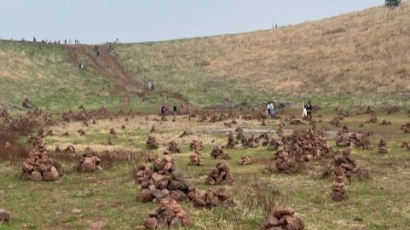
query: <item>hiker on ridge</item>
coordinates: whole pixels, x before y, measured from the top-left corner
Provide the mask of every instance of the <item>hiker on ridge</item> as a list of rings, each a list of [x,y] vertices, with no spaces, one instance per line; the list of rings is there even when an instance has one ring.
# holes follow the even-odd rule
[[[311,102],[310,100],[306,106],[307,114],[307,115],[309,119],[312,119],[312,115],[313,107],[311,103]]]
[[[164,104],[163,104],[161,108],[161,111],[160,111],[162,119],[164,119],[166,114],[166,108]]]
[[[174,105],[173,108],[173,121],[177,120],[176,119],[176,116],[178,112],[178,108],[177,105]]]

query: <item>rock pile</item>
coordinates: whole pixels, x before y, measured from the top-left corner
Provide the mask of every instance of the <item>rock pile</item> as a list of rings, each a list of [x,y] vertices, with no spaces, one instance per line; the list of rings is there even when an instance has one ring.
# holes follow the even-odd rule
[[[259,138],[255,138],[255,136],[253,135],[247,138],[243,138],[241,142],[242,142],[242,146],[245,148],[255,148],[259,147]]]
[[[23,164],[23,176],[28,179],[36,181],[44,180],[45,181],[52,181],[56,180],[61,176],[57,169],[58,168],[54,160],[47,156],[47,152],[44,146],[44,142],[41,140],[34,149],[32,149]]]
[[[365,122],[367,123],[377,123],[378,120],[376,114],[372,114],[371,118],[370,119]]]
[[[0,223],[7,224],[9,224],[10,218],[10,213],[7,211],[1,208],[0,209]]]
[[[405,124],[401,126],[401,130],[403,131],[403,133],[407,134],[405,133],[410,133],[410,122],[406,123]]]
[[[80,136],[85,136],[86,134],[84,130],[82,129],[80,129],[77,131]]]
[[[318,130],[314,129],[307,129],[305,130],[295,130],[290,136],[286,136],[282,137],[282,141],[283,145],[279,147],[274,157],[274,162],[276,167],[278,171],[290,173],[299,171],[302,166],[301,162],[319,159],[323,157],[333,156],[334,154],[332,149],[323,137],[323,133]]]
[[[158,143],[155,137],[153,136],[148,136],[148,138],[146,142],[146,145],[148,149],[158,149],[159,144]]]
[[[341,174],[348,178],[349,179],[357,175],[361,175],[362,173],[360,169],[354,160],[351,156],[351,148],[347,148],[342,151],[343,152],[338,152],[335,156],[333,161],[333,165],[334,166],[330,167],[330,171],[325,172],[325,174],[329,174],[333,176],[334,177],[336,177]]]
[[[337,117],[332,120],[330,122],[331,125],[337,127],[341,127],[341,123],[339,118]]]
[[[206,179],[205,183],[209,185],[217,185],[232,184],[233,182],[233,178],[232,176],[230,167],[228,163],[224,162],[218,162],[215,167],[210,173]]]
[[[243,156],[239,162],[238,164],[241,165],[248,165],[252,164],[252,162],[251,158],[247,155],[245,156]]]
[[[199,151],[203,149],[203,145],[201,141],[193,140],[190,143],[190,150],[197,151]]]
[[[276,207],[273,212],[274,213],[268,216],[268,217],[262,225],[261,228],[263,230],[302,230],[304,229],[304,225],[301,219],[293,214],[295,214],[295,212],[290,208],[284,208]]]
[[[392,125],[392,122],[384,120],[379,124],[382,126],[388,126]]]
[[[94,172],[98,170],[102,170],[102,168],[100,166],[100,162],[101,162],[100,158],[90,153],[84,153],[81,158],[80,161],[77,166],[77,171],[80,172]]]
[[[168,151],[170,151],[172,153],[181,153],[181,150],[175,141],[171,141],[168,146]]]
[[[217,146],[213,148],[210,154],[214,159],[230,159],[230,156],[223,151],[223,149]]]
[[[172,228],[177,228],[188,227],[192,225],[190,218],[186,212],[182,208],[179,203],[170,197],[162,198],[159,203],[159,207],[145,218],[143,224],[146,229],[151,229]]]
[[[369,135],[368,135],[364,133],[354,133],[356,132],[350,133],[347,132],[343,133],[339,132],[336,138],[336,145],[339,147],[348,147],[353,145],[357,148],[366,149],[370,149],[370,144]]]
[[[402,142],[402,143],[401,147],[407,149],[407,151],[410,151],[410,146],[409,142],[406,141]]]
[[[273,151],[278,150],[278,147],[284,144],[274,138],[271,138],[268,144],[268,150]]]
[[[230,199],[231,194],[227,189],[223,188],[219,188],[214,190],[202,191],[196,190],[190,194],[190,198],[191,197],[194,204],[201,207],[205,207],[209,208],[216,207],[220,205],[225,205],[229,203],[230,202],[229,197]]]
[[[332,188],[331,197],[334,201],[338,201],[338,202],[349,199],[345,188],[344,179],[343,173],[340,171],[339,170],[336,176],[335,176],[332,184]]]
[[[239,141],[241,141],[245,138],[244,135],[243,129],[239,128],[238,128],[235,130],[236,134],[236,139]]]
[[[34,107],[31,101],[27,98],[25,98],[22,103],[23,108],[32,109]]]
[[[387,148],[387,143],[382,139],[380,139],[378,146],[379,154],[386,154],[388,153]]]
[[[112,137],[116,137],[116,132],[112,127],[109,132],[109,133]]]
[[[231,131],[228,136],[228,141],[226,145],[226,148],[230,149],[234,148],[235,144],[236,144],[234,138],[233,134]]]
[[[187,194],[195,189],[186,179],[184,179],[181,172],[175,169],[174,160],[168,152],[165,152],[164,155],[155,159],[150,167],[144,164],[140,165],[138,172],[135,175],[136,182],[140,185],[142,189],[139,195],[139,199],[143,202],[147,202],[151,201],[155,199],[159,200],[165,197],[170,196],[174,199],[178,201],[184,200],[188,198]]]
[[[196,151],[194,154],[189,156],[190,161],[189,165],[201,166],[202,162],[202,157],[200,153]]]
[[[289,124],[292,125],[301,125],[305,123],[302,121],[303,120],[298,119],[293,119],[289,121]]]

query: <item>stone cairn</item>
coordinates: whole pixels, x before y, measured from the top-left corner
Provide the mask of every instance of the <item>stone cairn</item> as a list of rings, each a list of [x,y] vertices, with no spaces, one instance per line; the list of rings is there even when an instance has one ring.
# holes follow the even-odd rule
[[[181,172],[175,169],[175,165],[174,160],[168,152],[164,152],[163,156],[156,158],[151,166],[148,166],[144,164],[140,165],[138,172],[134,176],[136,182],[140,185],[142,189],[139,195],[139,199],[143,202],[148,202],[154,200],[154,199],[159,200],[168,196],[171,196],[174,200],[180,201],[188,199],[187,194],[196,188],[184,178]]]
[[[318,130],[312,129],[305,130],[296,130],[289,136],[284,136],[282,139],[283,146],[279,147],[274,157],[274,162],[276,167],[279,172],[285,172],[289,173],[296,172],[302,167],[301,162],[320,159],[320,158],[332,156],[334,155],[332,148],[328,144],[323,138],[323,133]]]
[[[190,150],[195,151],[199,151],[203,149],[203,145],[201,141],[193,140],[190,143]]]
[[[233,133],[231,132],[229,132],[228,139],[228,141],[225,147],[228,149],[230,149],[234,148],[235,144],[236,144],[234,138]]]
[[[146,229],[174,228],[189,227],[193,225],[188,214],[184,211],[179,203],[175,200],[170,197],[165,198],[161,199],[159,203],[159,207],[152,212],[144,219],[143,224]]]
[[[9,224],[10,218],[10,213],[4,209],[0,208],[0,225],[1,223],[5,224]]]
[[[351,150],[350,148],[346,148],[341,152],[337,152],[337,153],[334,158],[333,162],[333,166],[330,167],[330,170],[326,170],[324,174],[325,175],[331,175],[334,177],[336,177],[341,174],[346,177],[350,180],[353,176],[358,176],[362,175],[362,171],[361,170],[357,165],[353,158],[351,156]],[[338,172],[341,171],[341,173]]]
[[[89,153],[84,153],[81,157],[80,161],[77,166],[77,171],[80,172],[90,172],[101,171],[102,169],[100,165],[101,160],[100,159],[100,158],[91,153],[87,152]]]
[[[364,150],[366,149],[370,149],[370,144],[369,135],[365,133],[356,133],[354,132],[350,133],[346,131],[340,131],[342,132],[338,132],[336,139],[336,145],[339,147],[344,147],[355,146],[356,148],[360,148]]]
[[[405,123],[405,124],[401,126],[401,130],[404,132],[402,133],[406,133],[404,134],[410,133],[410,122],[409,122]]]
[[[387,147],[387,143],[382,139],[380,139],[378,146],[379,155],[380,154],[387,154],[388,152]]]
[[[189,156],[190,161],[189,165],[200,166],[202,165],[202,158],[201,154],[197,151],[196,150],[194,154]]]
[[[252,162],[251,158],[247,155],[245,156],[243,156],[239,162],[238,164],[244,166],[244,165],[248,165],[252,164]]]
[[[219,189],[205,191],[195,190],[194,192],[190,193],[190,197],[191,197],[194,204],[200,207],[205,207],[209,208],[216,207],[222,205],[228,205],[230,202],[229,197],[230,199],[231,193],[225,188],[217,188]]]
[[[341,168],[339,168],[339,169],[335,171],[335,174],[334,179],[332,184],[332,188],[331,197],[334,201],[338,201],[338,202],[349,199],[345,188],[344,180],[345,180],[344,174]]]
[[[382,126],[391,126],[392,124],[392,122],[384,120],[379,124]]]
[[[148,136],[148,138],[146,144],[147,148],[150,149],[158,149],[159,144],[158,143],[155,137],[153,136]]]
[[[181,153],[181,150],[175,141],[171,141],[168,146],[168,151],[171,153]]]
[[[28,179],[36,181],[44,180],[45,181],[53,181],[59,179],[61,175],[60,174],[57,169],[56,163],[48,156],[47,151],[44,146],[44,141],[40,138],[35,145],[35,146],[30,152],[28,156],[25,160],[23,164],[23,176]]]
[[[230,167],[228,163],[224,162],[218,162],[215,167],[210,173],[206,179],[205,183],[209,185],[219,185],[232,184],[233,182],[233,178],[232,176]]]
[[[410,151],[410,146],[409,142],[405,141],[403,142],[402,143],[401,147],[405,149],[407,149],[407,151]]]
[[[213,148],[210,154],[214,159],[230,159],[230,156],[223,151],[223,149],[217,146]]]
[[[273,212],[273,214],[270,214],[262,225],[261,228],[263,230],[303,230],[304,226],[303,222],[299,217],[295,216],[295,212],[290,208],[286,208],[276,207]]]

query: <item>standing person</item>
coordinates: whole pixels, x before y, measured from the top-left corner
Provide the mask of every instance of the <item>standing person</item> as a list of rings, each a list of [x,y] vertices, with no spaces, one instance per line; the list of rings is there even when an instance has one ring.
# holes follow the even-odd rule
[[[161,108],[161,117],[164,121],[166,113],[166,108],[164,104],[163,104]]]
[[[177,120],[176,119],[176,117],[178,110],[178,109],[177,105],[174,105],[173,108],[173,121]]]
[[[276,115],[275,108],[275,106],[272,100],[271,105],[271,115],[274,116]]]
[[[312,115],[313,107],[311,103],[311,101],[309,101],[306,107],[307,113],[308,118],[311,119],[312,119]]]
[[[266,105],[267,115],[270,116],[271,114],[270,108],[270,104],[268,101]]]
[[[303,107],[302,117],[304,120],[307,116],[307,104],[305,103],[304,102]]]

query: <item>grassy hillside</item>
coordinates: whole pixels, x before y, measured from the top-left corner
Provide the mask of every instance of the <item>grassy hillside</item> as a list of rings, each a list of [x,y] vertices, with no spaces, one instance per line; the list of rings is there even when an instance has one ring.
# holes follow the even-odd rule
[[[361,98],[361,102],[372,99],[377,96],[381,99],[394,98],[409,99],[410,85],[410,17],[410,4],[404,3],[402,7],[393,10],[382,7],[378,7],[359,12],[294,26],[250,33],[154,43],[123,45],[117,49],[120,60],[135,78],[153,78],[162,88],[182,92],[195,104],[206,105],[218,102],[225,98],[241,102],[245,100],[256,101],[277,95],[288,96],[295,98],[311,97],[330,102],[348,100],[351,96]]]
[[[316,104],[338,106],[361,104],[382,105],[386,103],[408,106],[410,101],[410,4],[406,2],[399,8],[393,10],[382,7],[378,7],[359,12],[313,22],[307,22],[299,25],[263,31],[241,34],[150,43],[122,44],[115,47],[115,52],[109,52],[104,45],[102,55],[96,57],[93,46],[73,45],[69,46],[0,41],[0,104],[7,103],[20,106],[22,100],[26,97],[30,98],[37,107],[53,110],[71,109],[83,104],[89,108],[102,106],[113,107],[128,106],[143,110],[152,109],[155,104],[179,102],[190,103],[198,107],[204,107],[225,102],[258,104],[271,99],[298,103],[309,98]],[[144,88],[148,80],[153,80],[157,87],[155,92],[147,93]],[[82,70],[78,70],[78,63],[84,63],[86,68]]]

